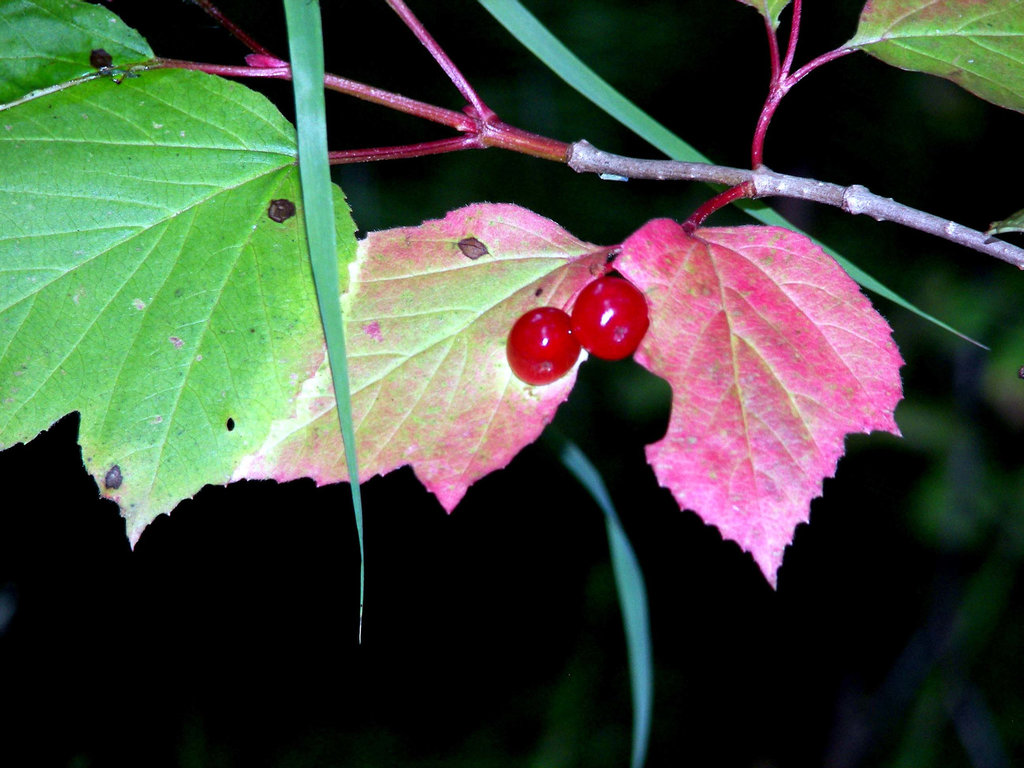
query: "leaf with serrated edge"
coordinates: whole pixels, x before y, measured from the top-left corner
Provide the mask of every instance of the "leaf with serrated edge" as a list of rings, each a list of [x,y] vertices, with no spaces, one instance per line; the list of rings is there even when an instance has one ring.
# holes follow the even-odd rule
[[[760,12],[769,22],[773,30],[777,29],[781,12],[789,5],[790,0],[739,0],[739,2],[754,8]]]
[[[858,48],[890,64],[904,69],[923,72],[949,79],[976,95],[997,105],[1024,112],[1024,2],[1013,0],[873,0],[864,7],[856,34],[845,47]]]
[[[416,226],[371,233],[361,244],[351,272],[350,292],[343,297],[352,399],[361,480],[408,465],[449,512],[477,479],[506,465],[523,447],[535,440],[573,388],[576,370],[548,386],[530,387],[512,376],[504,352],[508,331],[522,312],[537,306],[562,306],[602,268],[606,250],[577,240],[552,221],[512,204],[477,204],[450,212],[446,217]],[[347,479],[326,366],[320,365],[317,375],[306,381],[289,417],[276,423],[268,440],[239,466],[234,479],[312,477],[319,485]]]
[[[757,226],[697,230],[692,238],[673,220],[652,220],[627,239],[614,266],[645,292],[651,305],[651,328],[636,354],[637,362],[668,381],[673,389],[671,417],[665,438],[647,447],[647,456],[661,484],[669,488],[682,508],[693,510],[752,555],[772,585],[797,525],[808,519],[810,501],[821,493],[823,479],[833,475],[848,433],[883,430],[899,434],[892,412],[902,395],[899,371],[902,361],[887,324],[842,269],[808,238],[781,228]]]
[[[103,78],[24,102],[0,114],[0,315],[0,448],[28,440],[69,412],[80,411],[80,439],[84,462],[104,495],[120,504],[133,543],[150,521],[209,483],[227,483],[240,458],[263,443],[273,421],[286,415],[301,382],[313,373],[324,346],[301,223],[294,129],[266,98],[238,84],[199,72],[153,71],[118,84]],[[339,242],[354,252],[354,227],[339,189],[335,205]],[[267,209],[276,198],[294,201],[300,214],[277,222]]]

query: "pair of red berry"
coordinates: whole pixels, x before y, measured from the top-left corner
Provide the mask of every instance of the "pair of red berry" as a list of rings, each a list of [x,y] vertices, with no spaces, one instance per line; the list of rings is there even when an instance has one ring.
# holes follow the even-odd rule
[[[506,350],[509,364],[514,374],[528,385],[541,385],[551,383],[566,374],[577,361],[582,347],[596,357],[611,360],[619,360],[633,354],[648,329],[649,317],[647,301],[642,292],[622,277],[604,276],[588,284],[579,294],[570,315],[556,307],[541,307],[530,310],[517,320],[509,334]]]

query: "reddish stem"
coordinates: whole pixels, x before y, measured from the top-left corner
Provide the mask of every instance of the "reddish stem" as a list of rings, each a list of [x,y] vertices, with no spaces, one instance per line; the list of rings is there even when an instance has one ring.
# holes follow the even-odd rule
[[[227,77],[243,77],[281,79],[289,80],[291,78],[290,65],[275,67],[254,67],[243,65],[226,65],[175,59],[157,58],[145,68],[153,69],[170,68],[194,70]]]
[[[753,181],[747,181],[730,188],[706,201],[699,207],[691,215],[682,225],[684,231],[691,235],[712,214],[723,207],[741,199],[755,197],[756,191]]]
[[[794,60],[799,34],[802,6],[801,0],[793,0],[790,33],[787,45],[787,50],[784,61],[781,68],[781,75],[780,80],[788,77]]]
[[[793,0],[791,26],[784,60],[779,65],[779,51],[778,34],[768,22],[770,54],[772,61],[772,76],[768,93],[753,134],[751,149],[751,167],[755,169],[763,165],[764,142],[768,127],[782,98],[791,86],[789,75],[795,55],[799,34],[801,14],[801,0]]]
[[[328,73],[325,77],[325,87],[329,89],[450,127],[463,132],[477,131],[475,120],[463,113],[436,106]],[[152,68],[177,68],[195,70],[227,77],[243,77],[291,80],[290,64],[280,67],[258,67],[227,65],[171,59],[157,59]]]
[[[801,80],[808,74],[824,64],[841,58],[854,52],[854,48],[838,48],[820,55],[790,75],[788,79],[790,86],[794,85]]]
[[[569,150],[568,144],[520,129],[496,119],[485,120],[476,116],[439,107],[331,74],[326,74],[324,87],[447,126],[466,135],[439,141],[389,147],[332,152],[332,162],[338,163],[413,157],[471,148],[497,147],[559,162],[566,162]],[[291,67],[256,67],[225,65],[169,59],[158,59],[150,68],[177,68],[195,70],[222,76],[282,79],[291,80]]]
[[[327,73],[325,77],[325,85],[328,89],[343,93],[402,112],[409,114],[465,132],[472,132],[475,128],[475,122],[464,113],[436,106],[381,89]]]
[[[487,106],[444,51],[412,13],[403,0],[387,0],[389,5],[413,32],[469,103],[462,112],[443,108],[328,73],[324,80],[326,88],[447,126],[466,135],[454,138],[396,146],[330,152],[330,161],[334,164],[415,157],[473,148],[497,147],[559,162],[567,162],[570,148],[568,144],[525,131],[500,121],[494,111]],[[192,69],[222,76],[291,79],[291,65],[275,57],[236,26],[207,0],[194,0],[222,25],[258,54],[245,57],[249,66],[231,66],[160,58],[153,67]]]
[[[764,144],[768,127],[782,99],[792,87],[808,74],[824,64],[853,52],[851,48],[839,48],[821,55],[806,64],[795,72],[791,72],[799,36],[802,11],[802,0],[793,0],[792,9],[791,29],[784,60],[781,65],[777,65],[778,53],[778,43],[776,35],[770,31],[769,37],[773,74],[771,84],[754,131],[751,148],[751,162],[753,170],[763,166]]]
[[[535,157],[563,163],[568,161],[570,145],[563,142],[520,129],[496,119],[480,123],[479,145],[484,148],[496,147],[529,155]]]
[[[416,36],[419,41],[428,51],[460,93],[483,120],[493,119],[497,115],[488,107],[451,59],[415,16],[403,0],[386,0],[388,4]]]
[[[253,52],[269,56],[274,56],[269,50],[260,44],[228,18],[215,6],[208,0],[193,0],[198,5],[222,27]]]
[[[768,39],[771,74],[771,78],[770,83],[775,84],[781,77],[780,54],[778,40],[775,30],[772,25],[770,20],[766,14],[763,18],[765,25]]]
[[[770,90],[758,119],[753,136],[751,150],[751,168],[756,169],[763,165],[764,145],[767,129],[778,106],[787,89],[784,82],[772,84]]]
[[[329,162],[333,165],[373,161],[412,158],[445,153],[467,149],[480,148],[475,136],[468,135],[428,142],[397,146],[335,151],[329,152]]]

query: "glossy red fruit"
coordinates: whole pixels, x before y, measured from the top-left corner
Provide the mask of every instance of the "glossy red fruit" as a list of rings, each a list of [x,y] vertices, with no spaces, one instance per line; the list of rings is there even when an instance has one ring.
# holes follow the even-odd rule
[[[575,364],[582,348],[571,333],[569,316],[562,310],[552,307],[541,307],[528,311],[516,321],[509,334],[506,349],[509,364],[514,374],[525,383],[532,385],[548,384],[564,376]]]
[[[572,311],[572,332],[582,347],[596,357],[611,360],[620,360],[633,354],[649,328],[649,314],[647,301],[643,293],[627,280],[616,276],[605,276],[590,282],[578,295]]]

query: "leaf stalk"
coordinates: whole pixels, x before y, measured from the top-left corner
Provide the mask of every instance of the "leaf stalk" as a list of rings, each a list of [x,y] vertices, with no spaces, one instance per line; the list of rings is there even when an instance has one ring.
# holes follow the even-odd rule
[[[794,72],[792,70],[799,36],[802,13],[802,0],[793,0],[790,31],[784,60],[779,64],[780,48],[777,32],[772,27],[771,23],[765,18],[768,35],[771,66],[771,77],[769,90],[755,127],[751,147],[751,167],[757,169],[764,164],[764,145],[768,127],[782,99],[792,87],[810,73],[824,64],[853,52],[854,49],[840,47],[815,58]]]

